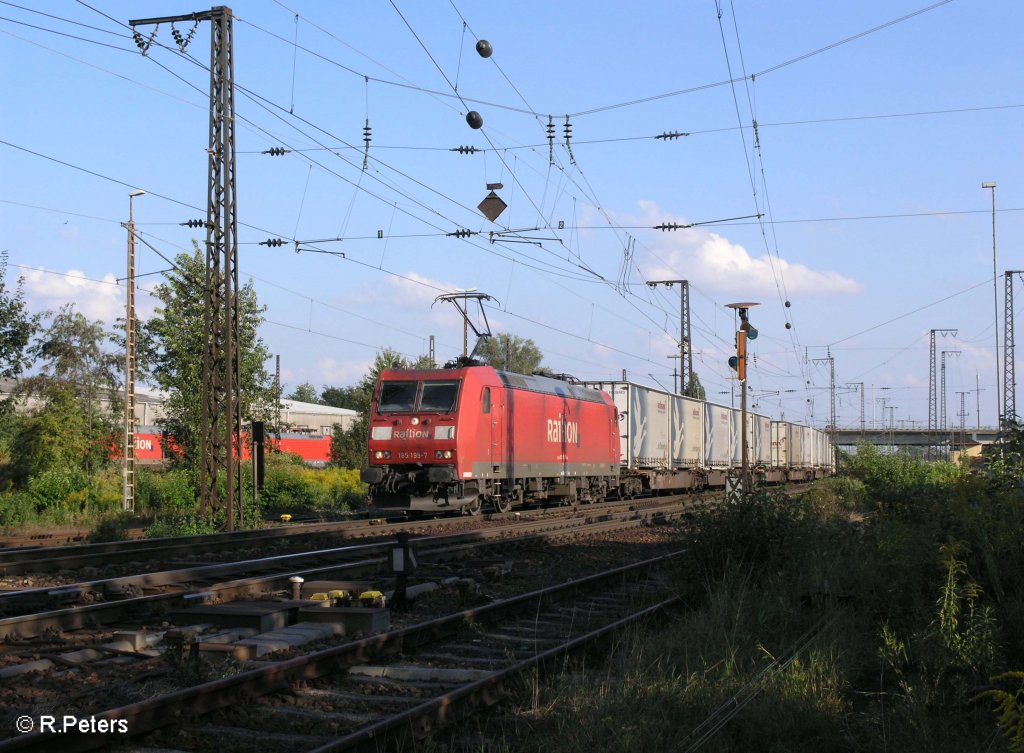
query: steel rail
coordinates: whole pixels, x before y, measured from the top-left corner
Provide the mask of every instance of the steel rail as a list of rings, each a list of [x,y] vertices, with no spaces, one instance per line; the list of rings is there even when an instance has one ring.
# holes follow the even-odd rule
[[[27,638],[41,635],[48,629],[73,630],[119,620],[162,603],[172,606],[191,603],[213,594],[225,600],[272,590],[288,589],[290,576],[323,577],[333,573],[354,576],[381,568],[394,541],[388,540],[310,553],[283,555],[237,563],[214,565],[140,576],[149,579],[149,586],[182,586],[183,578],[218,577],[245,572],[269,562],[296,564],[311,560],[317,562],[319,554],[338,555],[343,561],[330,564],[320,564],[167,593],[138,596],[0,618],[0,640],[9,637]],[[482,531],[423,537],[414,540],[419,558],[424,561],[455,553],[456,548],[472,548],[505,544],[521,544],[534,540],[577,534],[581,532],[596,533],[612,528],[630,527],[659,521],[683,514],[684,510],[677,505],[657,506],[616,514],[607,513],[533,522],[519,522]],[[47,589],[37,589],[0,595],[9,598],[17,594],[31,594],[36,598],[50,599],[105,590],[109,583],[111,588],[137,584],[127,577]],[[371,557],[354,561],[344,559],[353,556]]]
[[[316,748],[309,753],[337,753],[359,747],[411,726],[415,735],[414,722],[431,718],[442,724],[451,721],[452,716],[449,712],[481,695],[485,696],[489,690],[509,679],[595,642],[608,635],[682,603],[681,596],[674,596],[580,636],[573,638],[558,646],[553,647],[504,669],[425,702],[420,705],[389,717],[332,742]],[[426,728],[421,726],[419,732]]]
[[[481,607],[469,609],[436,619],[246,671],[235,675],[91,715],[95,720],[123,720],[127,722],[130,736],[135,737],[176,722],[185,715],[207,713],[235,704],[240,696],[251,697],[287,687],[294,681],[307,681],[375,658],[425,645],[441,636],[454,634],[465,625],[484,619],[520,613],[539,600],[558,594],[591,586],[611,579],[624,577],[670,561],[683,553],[678,551],[516,596]],[[90,750],[125,741],[126,735],[80,732],[76,729],[62,734],[32,733],[0,742],[0,751],[41,751],[60,753]],[[426,711],[433,710],[433,704],[422,704]],[[471,691],[463,689],[460,698]]]
[[[79,567],[108,565],[113,561],[123,559],[137,560],[141,558],[151,560],[177,553],[219,552],[228,547],[243,547],[265,541],[332,535],[342,535],[354,538],[376,537],[402,531],[411,532],[448,523],[463,523],[470,519],[465,516],[413,521],[392,519],[385,526],[375,522],[383,519],[338,521],[277,526],[264,529],[186,536],[71,545],[0,549],[0,576],[73,569]],[[554,517],[575,514],[570,508],[521,509],[514,512],[489,514],[480,519],[491,521],[514,520],[517,515]],[[589,510],[614,511],[643,505],[635,501],[614,501],[585,506]],[[661,505],[675,497],[662,497],[644,501]]]

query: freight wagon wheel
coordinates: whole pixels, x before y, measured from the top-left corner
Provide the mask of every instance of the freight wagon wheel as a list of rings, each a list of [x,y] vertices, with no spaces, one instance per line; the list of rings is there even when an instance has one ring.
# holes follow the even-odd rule
[[[470,516],[475,516],[479,514],[481,510],[481,502],[479,496],[475,496],[471,502],[462,508],[463,513]]]
[[[501,513],[507,513],[511,508],[511,500],[503,497],[494,497],[492,500],[492,504],[496,512]]]

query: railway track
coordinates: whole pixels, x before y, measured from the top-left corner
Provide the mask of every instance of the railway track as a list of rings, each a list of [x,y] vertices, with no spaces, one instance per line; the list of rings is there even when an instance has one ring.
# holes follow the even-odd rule
[[[263,529],[191,536],[153,539],[138,539],[116,542],[24,548],[0,549],[0,577],[77,570],[88,567],[99,568],[124,563],[173,561],[177,558],[251,548],[264,544],[290,541],[301,547],[303,541],[325,536],[358,539],[389,537],[398,531],[415,532],[443,527],[469,525],[477,521],[504,522],[529,517],[559,517],[576,513],[571,508],[551,508],[531,508],[505,513],[495,513],[478,518],[460,517],[415,520],[378,518],[348,521],[294,524]],[[693,495],[687,496],[676,495],[641,501],[613,501],[584,506],[579,509],[590,514],[613,513],[653,504],[693,499]]]
[[[547,665],[679,603],[664,574],[679,552],[630,564],[381,634],[281,661],[268,662],[238,674],[91,715],[89,732],[76,728],[63,734],[34,733],[0,742],[0,751],[75,751],[107,748],[147,734],[141,743],[179,750],[251,751],[255,742],[261,751],[340,751],[361,748],[396,749],[396,736],[420,737],[476,708],[499,701],[517,676]],[[108,726],[114,731],[106,734],[96,730]]]
[[[0,592],[0,640],[28,639],[57,631],[68,631],[126,621],[138,621],[171,609],[211,602],[221,602],[291,591],[293,578],[312,579],[342,578],[355,580],[377,575],[386,567],[388,554],[397,541],[390,538],[377,542],[235,562],[206,565],[50,587]],[[420,560],[428,562],[500,546],[521,545],[526,542],[642,525],[668,520],[686,513],[679,501],[659,503],[653,502],[618,511],[596,509],[560,516],[544,516],[537,520],[509,519],[491,527],[460,534],[421,537],[415,540]]]

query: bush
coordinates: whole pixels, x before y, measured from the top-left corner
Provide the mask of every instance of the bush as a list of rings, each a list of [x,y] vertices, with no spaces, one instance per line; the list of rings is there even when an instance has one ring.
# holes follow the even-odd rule
[[[35,476],[29,478],[27,486],[29,493],[35,497],[41,509],[65,507],[69,499],[74,495],[79,499],[87,498],[87,493],[84,498],[81,493],[86,492],[89,485],[89,478],[80,468],[69,466],[61,466],[45,470]]]
[[[821,500],[819,504],[826,505],[832,502],[847,510],[860,510],[866,507],[868,499],[867,487],[862,480],[846,476],[836,476],[820,480],[809,492],[813,501],[816,497]]]
[[[863,502],[869,509],[875,511],[890,508],[896,515],[904,515],[914,510],[921,503],[932,499],[938,494],[942,494],[946,487],[965,476],[965,471],[961,467],[949,462],[929,462],[899,454],[882,454],[875,446],[863,444],[858,446],[857,453],[844,458],[843,466],[844,476],[853,481],[859,481],[864,485],[867,495]]]
[[[121,541],[128,539],[128,520],[123,517],[120,516],[103,519],[93,528],[89,535],[89,543],[97,543]]]
[[[218,522],[212,518],[192,514],[190,515],[176,515],[159,518],[143,531],[146,538],[156,538],[199,535],[214,533],[218,531]]]
[[[694,593],[711,590],[720,581],[735,572],[743,573],[755,584],[788,573],[796,582],[832,557],[820,552],[815,544],[823,524],[810,499],[806,496],[794,499],[783,493],[762,491],[721,507],[699,511],[687,531],[687,564],[685,569]]]
[[[141,469],[136,473],[136,508],[146,510],[158,514],[182,515],[194,512],[196,508],[197,486],[193,473],[185,470],[171,470],[165,471]]]
[[[311,468],[301,463],[296,463],[287,455],[277,455],[267,466],[265,476],[265,487],[259,497],[266,512],[273,514],[280,512],[343,512],[361,506],[367,492],[366,485],[359,481],[359,470],[332,467],[326,468]]]
[[[37,520],[38,514],[38,504],[36,496],[24,491],[10,491],[0,495],[0,526],[9,527],[22,526]]]

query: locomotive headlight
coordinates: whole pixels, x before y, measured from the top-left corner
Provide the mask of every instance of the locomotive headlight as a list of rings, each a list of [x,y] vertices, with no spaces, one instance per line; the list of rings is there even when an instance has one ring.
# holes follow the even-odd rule
[[[374,458],[379,460],[384,458],[384,452],[379,450],[374,453]]]
[[[410,420],[410,424],[415,426],[415,425],[419,425],[420,421],[418,417],[412,417]]]
[[[453,456],[453,452],[450,450],[445,450],[443,454],[444,458],[447,459],[451,459]]]

